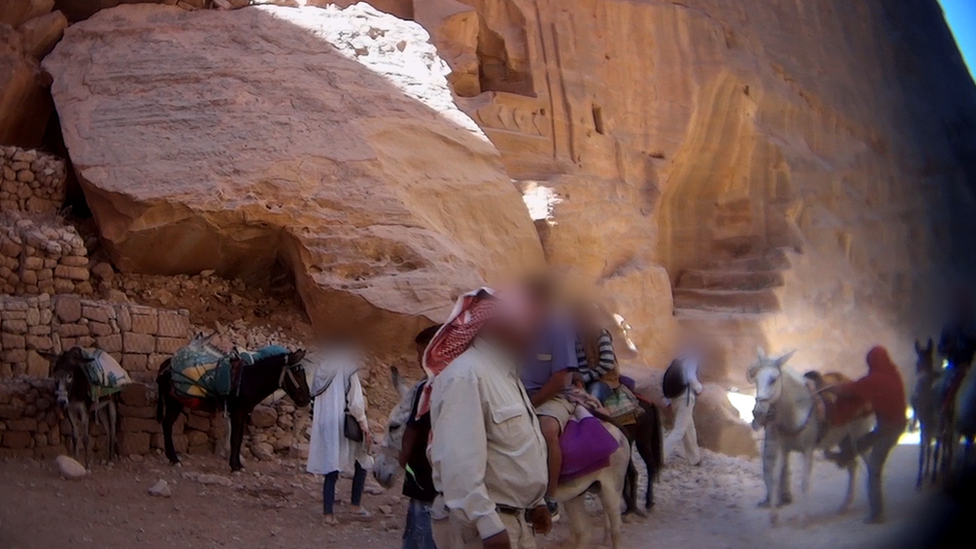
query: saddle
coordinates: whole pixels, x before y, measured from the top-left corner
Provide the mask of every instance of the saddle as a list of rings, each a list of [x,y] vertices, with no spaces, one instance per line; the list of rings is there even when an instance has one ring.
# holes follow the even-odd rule
[[[170,360],[174,395],[187,406],[198,409],[206,407],[207,401],[222,400],[239,391],[241,378],[244,368],[269,357],[289,353],[283,346],[270,345],[253,352],[237,348],[227,353],[221,353],[211,346],[189,346],[179,349]]]
[[[822,374],[815,371],[806,373],[804,377],[813,384],[815,413],[821,426],[817,441],[822,440],[829,428],[838,426],[842,424],[840,418],[851,417],[858,419],[865,417],[873,413],[873,408],[869,401],[860,398],[842,397],[822,391],[826,388],[847,383],[852,380],[839,372],[829,372]]]

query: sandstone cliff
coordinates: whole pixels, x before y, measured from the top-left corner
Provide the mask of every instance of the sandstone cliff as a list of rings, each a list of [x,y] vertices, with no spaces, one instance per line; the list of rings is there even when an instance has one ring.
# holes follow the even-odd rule
[[[726,352],[709,376],[738,385],[757,345],[799,348],[795,364],[861,373],[864,353],[874,342],[890,345],[906,365],[912,337],[933,331],[929,306],[953,268],[972,273],[974,251],[967,242],[974,228],[976,93],[935,0],[841,2],[757,0],[736,3],[723,0],[436,0],[414,3],[415,19],[426,27],[453,71],[449,78],[463,107],[479,123],[501,152],[507,171],[526,186],[549,189],[551,213],[542,230],[547,256],[554,264],[574,266],[584,281],[598,284],[630,325],[644,364],[666,366],[675,321],[707,329]]]
[[[124,6],[100,12],[68,29],[63,40],[43,64],[55,78],[52,89],[71,159],[104,241],[121,270],[165,274],[194,273],[213,268],[225,276],[261,280],[279,263],[292,271],[309,316],[321,328],[365,330],[380,345],[403,343],[427,317],[442,318],[457,293],[522,267],[542,265],[540,242],[515,187],[505,174],[496,150],[473,122],[455,107],[444,76],[446,69],[421,28],[360,5],[343,11],[265,7],[240,10],[189,12],[167,6]]]

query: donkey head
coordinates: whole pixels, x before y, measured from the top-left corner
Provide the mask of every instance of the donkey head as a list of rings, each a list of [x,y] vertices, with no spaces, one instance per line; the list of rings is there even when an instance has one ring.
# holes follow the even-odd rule
[[[307,375],[304,365],[306,358],[306,352],[303,348],[288,354],[286,364],[283,371],[283,380],[282,387],[285,391],[292,399],[297,407],[301,408],[310,404],[311,400],[311,395],[307,380]]]
[[[76,381],[80,383],[87,382],[87,375],[84,370],[93,359],[87,356],[80,347],[75,346],[59,355],[52,353],[42,353],[52,364],[52,375],[56,382],[55,387],[56,403],[63,409],[69,404],[72,394],[79,393],[75,386]]]
[[[753,412],[754,419],[752,428],[757,429],[766,423],[769,417],[771,409],[782,393],[782,384],[781,379],[783,366],[793,355],[796,351],[791,351],[775,358],[769,356],[763,348],[759,346],[757,354],[758,360],[747,371],[747,379],[756,385],[756,402]]]
[[[916,370],[916,374],[927,374],[935,371],[934,343],[931,336],[928,340],[927,345],[923,347],[917,339],[915,342],[915,350],[917,355]]]
[[[391,367],[391,379],[400,396],[400,401],[393,409],[388,418],[386,431],[380,453],[375,462],[373,468],[374,476],[381,485],[387,488],[392,487],[401,469],[399,463],[399,454],[407,424],[410,419],[419,384],[412,385],[400,375],[399,370],[395,367]]]

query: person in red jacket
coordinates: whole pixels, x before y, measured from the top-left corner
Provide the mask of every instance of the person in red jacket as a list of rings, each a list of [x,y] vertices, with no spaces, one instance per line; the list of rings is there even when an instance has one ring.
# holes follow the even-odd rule
[[[884,347],[876,346],[867,354],[868,375],[858,380],[824,389],[841,399],[861,399],[869,401],[873,406],[876,418],[876,426],[874,430],[853,443],[848,439],[835,459],[840,466],[846,466],[858,453],[865,456],[868,472],[868,485],[870,512],[867,523],[884,523],[884,510],[882,492],[882,472],[889,453],[897,443],[906,425],[906,393],[901,375]],[[843,418],[835,418],[837,423],[844,423]],[[855,411],[857,407],[848,407]]]

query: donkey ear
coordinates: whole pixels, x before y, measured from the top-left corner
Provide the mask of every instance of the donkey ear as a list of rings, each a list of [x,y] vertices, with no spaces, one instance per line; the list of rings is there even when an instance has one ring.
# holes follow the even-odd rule
[[[762,346],[758,346],[757,349],[757,355],[760,360],[763,360],[768,358],[767,352],[766,351]]]
[[[926,353],[930,353],[933,351],[934,347],[934,342],[932,337],[928,337],[928,341]]]
[[[777,368],[782,368],[789,359],[795,354],[796,350],[794,349],[778,357],[775,361]]]
[[[392,382],[394,388],[398,388],[400,386],[401,376],[400,372],[396,366],[391,366],[390,369],[391,382]]]
[[[302,349],[298,349],[290,354],[289,359],[289,364],[296,364],[300,362],[305,358],[306,354],[306,350]]]
[[[916,339],[914,343],[915,350],[917,354],[922,354],[924,353],[924,349],[920,344],[918,339]]]

